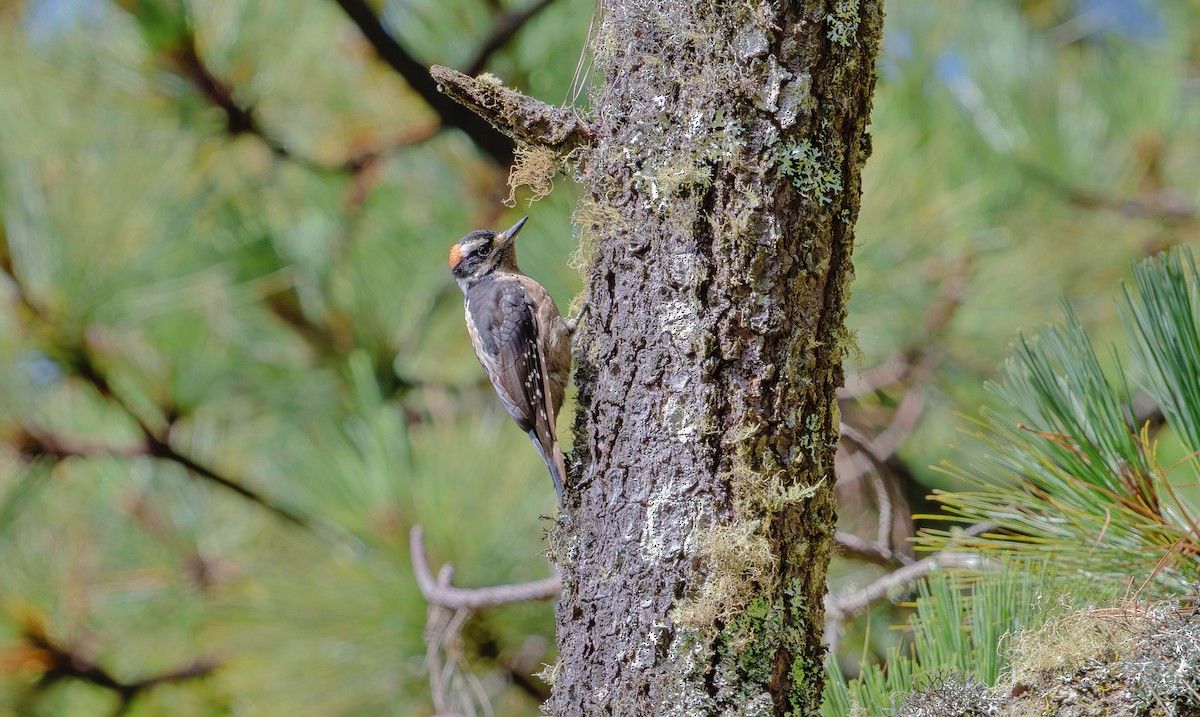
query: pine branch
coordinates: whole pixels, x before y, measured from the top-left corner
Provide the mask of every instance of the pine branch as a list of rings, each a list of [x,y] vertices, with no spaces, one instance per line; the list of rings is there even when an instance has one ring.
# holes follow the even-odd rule
[[[492,56],[510,42],[517,33],[531,20],[555,0],[538,0],[521,10],[501,13],[497,21],[488,34],[473,58],[467,65],[464,73],[473,77],[483,71]]]
[[[439,116],[444,125],[460,129],[471,138],[478,147],[501,166],[508,166],[513,158],[513,144],[482,119],[438,92],[438,85],[422,63],[418,62],[392,35],[385,27],[380,19],[364,0],[336,0],[338,4],[375,50],[378,56],[404,78],[409,85]]]
[[[200,658],[188,665],[134,681],[122,681],[88,656],[69,647],[58,644],[48,636],[40,622],[26,624],[23,637],[30,649],[38,655],[38,662],[46,667],[35,689],[43,690],[64,679],[76,680],[117,693],[121,701],[116,714],[122,714],[139,695],[160,685],[187,681],[209,676],[220,664],[214,659]]]
[[[142,435],[142,442],[136,446],[115,447],[86,443],[73,439],[55,436],[27,425],[23,433],[16,437],[17,449],[29,456],[43,455],[58,459],[71,456],[88,457],[102,454],[128,458],[143,455],[170,461],[185,468],[189,474],[215,484],[261,506],[295,525],[308,527],[310,523],[307,517],[277,504],[235,479],[180,452],[171,446],[165,437],[175,417],[168,421],[167,431],[161,434],[150,427],[124,398],[115,391],[103,370],[97,365],[85,340],[73,341],[63,340],[57,348],[64,357],[64,363],[72,373],[91,386],[101,397],[121,409],[138,427]],[[16,300],[29,321],[40,324],[41,333],[54,337],[57,331],[56,322],[29,295],[16,273],[7,275],[16,291]]]
[[[177,34],[172,43],[165,47],[162,52],[172,70],[194,87],[206,101],[225,115],[225,129],[229,136],[236,137],[244,134],[254,136],[277,157],[316,172],[357,174],[367,165],[375,160],[384,150],[370,151],[349,157],[340,162],[324,163],[296,152],[264,127],[256,107],[238,99],[235,87],[212,71],[204,61],[198,47],[192,22],[185,9],[178,19]],[[117,1],[116,5],[130,14],[139,22],[145,20],[138,14],[145,11],[141,5]]]
[[[232,138],[246,133],[257,138],[279,159],[290,161],[313,172],[357,175],[385,153],[393,150],[402,143],[386,149],[370,150],[350,156],[340,162],[326,163],[298,153],[277,138],[263,126],[256,107],[251,104],[243,104],[237,98],[235,88],[212,72],[203,60],[196,45],[194,36],[189,30],[171,53],[172,59],[182,75],[195,87],[208,102],[222,111],[226,117],[226,131]]]

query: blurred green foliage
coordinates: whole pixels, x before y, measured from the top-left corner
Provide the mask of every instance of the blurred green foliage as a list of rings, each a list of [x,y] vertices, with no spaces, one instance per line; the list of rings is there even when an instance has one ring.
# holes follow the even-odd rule
[[[533,208],[502,209],[506,177],[455,130],[436,132],[437,117],[373,51],[333,0],[13,0],[0,8],[0,715],[419,715],[432,713],[422,667],[425,608],[409,574],[406,529],[422,522],[435,563],[454,562],[459,585],[484,585],[545,577],[542,534],[554,501],[540,461],[495,400],[468,346],[459,296],[445,269],[446,248],[464,232],[534,214],[521,239],[521,265],[565,305],[583,284],[569,264],[576,190],[566,180]],[[951,408],[973,409],[1016,331],[1049,319],[1064,292],[1099,342],[1117,329],[1109,292],[1133,257],[1196,237],[1200,158],[1200,5],[1191,0],[1138,1],[1138,22],[1104,19],[1105,2],[983,0],[968,3],[892,3],[875,109],[851,310],[867,368],[898,351],[934,350],[937,368],[918,387],[931,407],[901,457],[924,482],[953,437]],[[552,659],[553,610],[538,603],[490,611],[468,623],[463,646],[498,715],[536,714],[540,686],[524,677]],[[554,0],[486,64],[507,83],[552,103],[566,97],[594,7],[583,0]],[[466,66],[501,12],[525,6],[510,0],[414,0],[373,5],[402,44],[423,62]],[[948,321],[931,335],[925,321],[947,281],[965,272],[967,286]],[[302,528],[215,482],[213,476],[236,482],[309,525]],[[200,675],[143,687],[127,703],[100,675],[127,686],[190,668]],[[870,567],[843,569],[834,589],[871,577]],[[879,390],[863,404],[890,407],[897,396]]]

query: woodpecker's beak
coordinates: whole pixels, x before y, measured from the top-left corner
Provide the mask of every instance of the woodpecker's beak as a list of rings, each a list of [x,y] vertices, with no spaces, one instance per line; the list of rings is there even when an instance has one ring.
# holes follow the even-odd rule
[[[501,246],[511,244],[528,219],[528,215],[520,220],[514,225],[507,230],[497,235],[494,240]]]

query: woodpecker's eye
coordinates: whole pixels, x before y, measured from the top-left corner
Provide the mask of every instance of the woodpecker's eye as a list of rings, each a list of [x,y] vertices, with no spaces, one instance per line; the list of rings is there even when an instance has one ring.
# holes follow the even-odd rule
[[[476,267],[490,255],[494,247],[494,233],[479,231],[470,233],[450,248],[449,257],[449,266],[457,272],[466,274],[474,271]]]

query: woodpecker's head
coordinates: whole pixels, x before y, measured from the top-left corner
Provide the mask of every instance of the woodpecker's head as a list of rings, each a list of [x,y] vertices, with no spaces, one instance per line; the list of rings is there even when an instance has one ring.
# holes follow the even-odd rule
[[[454,277],[461,287],[465,288],[498,269],[517,271],[515,247],[514,239],[529,218],[524,217],[510,228],[502,232],[497,232],[482,230],[469,233],[452,246],[449,255],[449,264]]]

